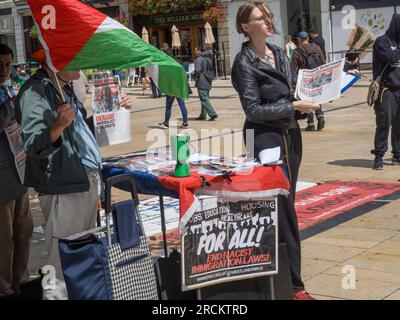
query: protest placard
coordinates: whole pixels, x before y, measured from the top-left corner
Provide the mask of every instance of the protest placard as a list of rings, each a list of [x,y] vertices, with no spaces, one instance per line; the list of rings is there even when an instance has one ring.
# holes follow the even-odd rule
[[[192,217],[185,227],[182,233],[182,267],[183,291],[207,286],[212,284],[276,274],[278,269],[277,256],[277,203],[275,198],[257,201],[248,200],[235,202],[227,201],[221,198],[211,197],[201,200],[201,207]]]
[[[131,141],[130,115],[130,111],[123,108],[121,108],[121,103],[119,83],[117,78],[113,76],[111,72],[99,72],[94,75],[93,88],[93,115],[96,139],[99,146],[101,147],[123,143]]]

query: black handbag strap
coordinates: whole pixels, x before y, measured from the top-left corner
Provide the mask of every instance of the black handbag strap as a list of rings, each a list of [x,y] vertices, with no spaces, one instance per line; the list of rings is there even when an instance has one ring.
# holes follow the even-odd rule
[[[390,64],[386,64],[386,65],[381,73],[377,79],[379,82],[379,84],[381,80],[384,73],[389,65]]]
[[[283,132],[282,137],[283,137],[284,147],[284,156],[285,162],[287,166],[288,170],[288,175],[289,175],[288,179],[290,183],[292,183],[291,178],[291,170],[289,156],[289,152],[287,136],[286,132]]]

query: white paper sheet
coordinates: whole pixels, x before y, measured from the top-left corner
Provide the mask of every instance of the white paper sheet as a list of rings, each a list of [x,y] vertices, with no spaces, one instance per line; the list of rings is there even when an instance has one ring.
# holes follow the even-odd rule
[[[274,165],[281,164],[282,162],[280,159],[281,152],[281,148],[279,146],[274,148],[265,149],[259,153],[259,158],[262,165]]]

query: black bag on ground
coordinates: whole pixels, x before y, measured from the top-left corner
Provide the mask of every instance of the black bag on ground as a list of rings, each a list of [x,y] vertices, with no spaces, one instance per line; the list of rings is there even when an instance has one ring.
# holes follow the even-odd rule
[[[196,291],[188,291],[184,292],[182,291],[181,268],[181,255],[178,251],[174,250],[170,254],[168,258],[161,257],[156,260],[155,265],[158,285],[159,295],[160,300],[196,300]]]

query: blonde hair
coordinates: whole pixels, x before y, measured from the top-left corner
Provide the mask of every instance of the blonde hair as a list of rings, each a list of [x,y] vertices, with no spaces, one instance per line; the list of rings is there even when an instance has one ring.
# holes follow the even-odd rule
[[[264,16],[270,20],[273,33],[278,34],[278,33],[275,26],[273,22],[273,14],[271,10],[264,2],[260,1],[249,1],[246,3],[239,7],[236,18],[236,28],[238,33],[247,36],[246,32],[242,29],[242,24],[249,22],[249,19],[251,14],[255,8],[257,8],[261,11]]]

